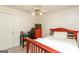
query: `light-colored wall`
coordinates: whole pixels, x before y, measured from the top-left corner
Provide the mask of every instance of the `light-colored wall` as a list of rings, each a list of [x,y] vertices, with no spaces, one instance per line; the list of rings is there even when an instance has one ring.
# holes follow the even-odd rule
[[[79,7],[74,7],[76,8],[65,9],[63,10],[50,13],[47,14],[41,17],[41,21],[43,33],[43,36],[46,36],[50,34],[50,30],[48,29],[52,28],[56,28],[61,27],[69,29],[78,30],[79,32]],[[79,45],[79,33],[78,36],[78,42],[77,40],[78,43],[78,47]]]
[[[66,9],[54,12],[50,13],[47,14],[41,17],[41,22],[43,29],[43,36],[44,36],[48,35],[50,30],[48,29],[53,28],[62,27],[75,30],[79,30],[79,7],[75,7],[75,8]]]
[[[38,17],[33,17],[30,13],[23,11],[15,9],[10,7],[4,6],[0,6],[0,11],[1,13],[5,13],[12,14],[14,18],[15,23],[14,27],[15,25],[14,32],[15,34],[14,39],[15,37],[14,42],[14,46],[18,46],[19,44],[20,31],[23,30],[24,32],[28,32],[33,26],[34,28],[34,24],[39,22],[37,18]],[[0,39],[0,41],[1,41],[1,40]],[[5,44],[5,41],[4,42]]]

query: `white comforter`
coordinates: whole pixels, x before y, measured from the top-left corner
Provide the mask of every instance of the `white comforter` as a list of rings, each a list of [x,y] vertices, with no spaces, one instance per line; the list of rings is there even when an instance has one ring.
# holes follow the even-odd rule
[[[52,48],[57,50],[58,51],[68,53],[72,52],[79,53],[79,51],[75,38],[74,40],[70,39],[63,39],[59,38],[61,39],[57,38],[56,38],[52,36],[48,36],[44,38],[39,38],[35,41],[37,41]]]

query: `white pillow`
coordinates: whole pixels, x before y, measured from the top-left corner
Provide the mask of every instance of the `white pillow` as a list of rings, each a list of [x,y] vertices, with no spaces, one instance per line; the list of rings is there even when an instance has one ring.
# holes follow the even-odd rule
[[[59,38],[67,39],[67,32],[54,32],[54,37]]]

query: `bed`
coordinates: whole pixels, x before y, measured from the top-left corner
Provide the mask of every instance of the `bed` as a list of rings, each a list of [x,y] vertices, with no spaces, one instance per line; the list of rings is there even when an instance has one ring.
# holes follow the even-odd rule
[[[77,37],[78,31],[74,30],[67,29],[63,28],[53,28],[55,29],[50,29],[50,35],[42,38],[37,38],[39,39],[34,40],[28,37],[24,38],[27,40],[26,45],[26,52],[29,53],[63,53],[66,52],[64,53],[72,52],[70,53],[75,52],[79,52],[79,50],[77,44]],[[58,34],[61,33],[63,34]],[[65,34],[64,35],[64,33],[65,33]],[[55,34],[56,34],[56,35],[55,36]]]

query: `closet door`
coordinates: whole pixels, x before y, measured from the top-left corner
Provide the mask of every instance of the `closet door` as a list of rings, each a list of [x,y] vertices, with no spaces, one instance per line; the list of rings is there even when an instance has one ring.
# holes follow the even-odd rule
[[[14,46],[14,16],[12,14],[4,13],[0,13],[0,50],[3,50],[11,48]]]

